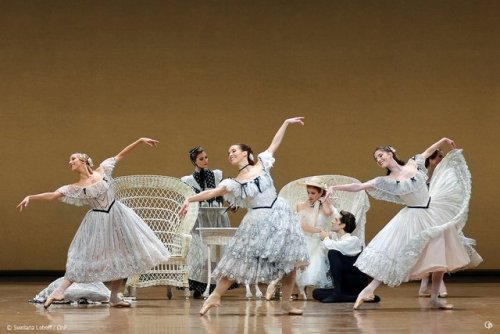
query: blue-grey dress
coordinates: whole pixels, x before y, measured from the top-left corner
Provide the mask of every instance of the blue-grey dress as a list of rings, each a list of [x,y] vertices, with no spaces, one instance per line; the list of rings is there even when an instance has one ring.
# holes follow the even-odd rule
[[[217,278],[226,277],[239,283],[251,284],[258,283],[268,283],[299,267],[306,265],[309,261],[306,242],[297,216],[283,198],[278,197],[270,174],[270,170],[274,162],[274,158],[270,152],[266,151],[258,155],[263,167],[262,174],[254,178],[243,181],[237,181],[233,179],[225,179],[218,185],[230,192],[224,198],[234,206],[247,208],[248,210],[241,223],[234,237],[227,247],[213,274]]]

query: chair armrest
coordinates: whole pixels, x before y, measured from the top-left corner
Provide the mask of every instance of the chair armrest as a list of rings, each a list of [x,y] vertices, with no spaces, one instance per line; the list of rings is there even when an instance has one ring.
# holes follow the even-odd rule
[[[188,255],[190,247],[192,236],[189,234],[178,233],[180,234],[175,234],[172,241],[173,241],[173,245],[175,250],[175,254],[171,254],[174,256],[178,256],[184,258]]]

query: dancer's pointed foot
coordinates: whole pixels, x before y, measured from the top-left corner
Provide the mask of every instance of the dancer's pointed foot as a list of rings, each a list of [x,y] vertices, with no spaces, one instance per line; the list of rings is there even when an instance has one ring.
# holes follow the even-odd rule
[[[219,295],[214,292],[205,300],[205,301],[202,307],[199,312],[202,316],[206,314],[210,308],[215,307],[219,307],[220,305],[220,295]]]
[[[430,293],[429,289],[425,288],[427,289],[420,289],[419,292],[418,296],[421,297],[430,297]]]
[[[121,308],[126,308],[131,307],[131,303],[128,302],[123,299],[123,295],[122,293],[118,293],[116,294],[112,293],[109,301],[109,305],[112,307]]]
[[[307,298],[306,287],[299,287],[299,294],[297,295],[297,299],[299,299],[299,297],[303,299],[303,300],[307,300]]]
[[[257,285],[256,287],[255,296],[257,299],[261,299],[263,296],[263,294]]]
[[[269,300],[273,299],[276,287],[276,283],[271,282],[268,286],[266,291],[265,298],[267,301],[271,301]]]
[[[365,294],[360,293],[357,298],[354,304],[353,309],[356,310],[360,307],[362,303],[366,302],[370,302],[375,300],[375,296],[372,294],[371,293],[369,294],[363,295]]]
[[[450,310],[454,308],[454,306],[450,304],[443,303],[437,300],[433,299],[431,299],[429,303],[430,307],[434,309]]]
[[[301,315],[303,314],[303,310],[301,309],[295,308],[289,303],[291,302],[282,302],[282,304],[281,306],[283,311],[287,312],[289,316],[290,315]]]
[[[44,308],[46,309],[55,301],[60,301],[64,300],[64,294],[55,294],[53,293],[48,297],[44,303]]]
[[[111,302],[110,300],[109,304],[111,307],[122,308],[124,308],[131,307],[131,303],[127,302],[123,300],[120,300],[116,302]]]
[[[444,283],[445,282],[441,282],[440,286],[439,293],[438,297],[442,298],[446,298],[448,296],[447,289]]]

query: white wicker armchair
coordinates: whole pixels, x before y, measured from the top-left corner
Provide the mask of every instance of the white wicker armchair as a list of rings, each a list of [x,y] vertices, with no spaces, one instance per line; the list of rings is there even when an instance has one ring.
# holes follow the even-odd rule
[[[136,288],[160,285],[167,285],[167,296],[170,300],[172,296],[171,286],[182,287],[186,298],[189,298],[188,270],[186,261],[189,250],[191,239],[190,231],[195,223],[198,212],[198,203],[191,203],[185,218],[179,219],[178,212],[186,197],[194,194],[192,188],[176,178],[166,176],[148,175],[133,175],[114,178],[113,185],[115,198],[134,210],[148,225],[165,245],[172,255],[168,262],[161,264],[138,276],[129,277],[126,283],[126,287],[129,291],[129,295],[135,297]]]
[[[333,194],[333,204],[337,209],[351,212],[356,218],[357,226],[353,234],[359,237],[363,244],[365,243],[365,235],[366,213],[369,210],[370,206],[367,194],[363,191],[359,192],[352,192],[338,191]],[[297,203],[307,200],[307,195],[306,188],[303,182],[311,177],[305,177],[303,178],[292,181],[284,186],[279,193],[279,196],[285,198],[291,206],[294,209]],[[351,177],[339,175],[322,175],[317,177],[322,179],[323,183],[329,186],[335,184],[360,183],[360,181]]]

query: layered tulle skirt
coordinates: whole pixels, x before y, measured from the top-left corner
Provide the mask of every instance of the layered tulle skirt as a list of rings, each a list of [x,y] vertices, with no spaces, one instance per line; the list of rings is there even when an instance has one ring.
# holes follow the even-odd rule
[[[143,273],[155,266],[169,259],[170,253],[161,241],[143,220],[132,210],[117,200],[108,211],[96,211],[90,210],[85,216],[69,248],[65,276],[69,281],[84,283],[112,281]]]
[[[296,282],[298,286],[314,286],[323,288],[333,285],[328,273],[329,269],[329,263],[327,255],[327,251],[323,246],[319,236],[307,235],[305,237],[307,245],[308,253],[310,257],[310,263],[305,269],[297,273]]]
[[[213,276],[219,278],[224,277],[244,284],[267,283],[279,278],[295,269],[307,265],[309,258],[303,232],[296,215],[284,199],[278,197],[272,208],[249,209],[234,236],[228,245],[219,263],[213,272]]]

